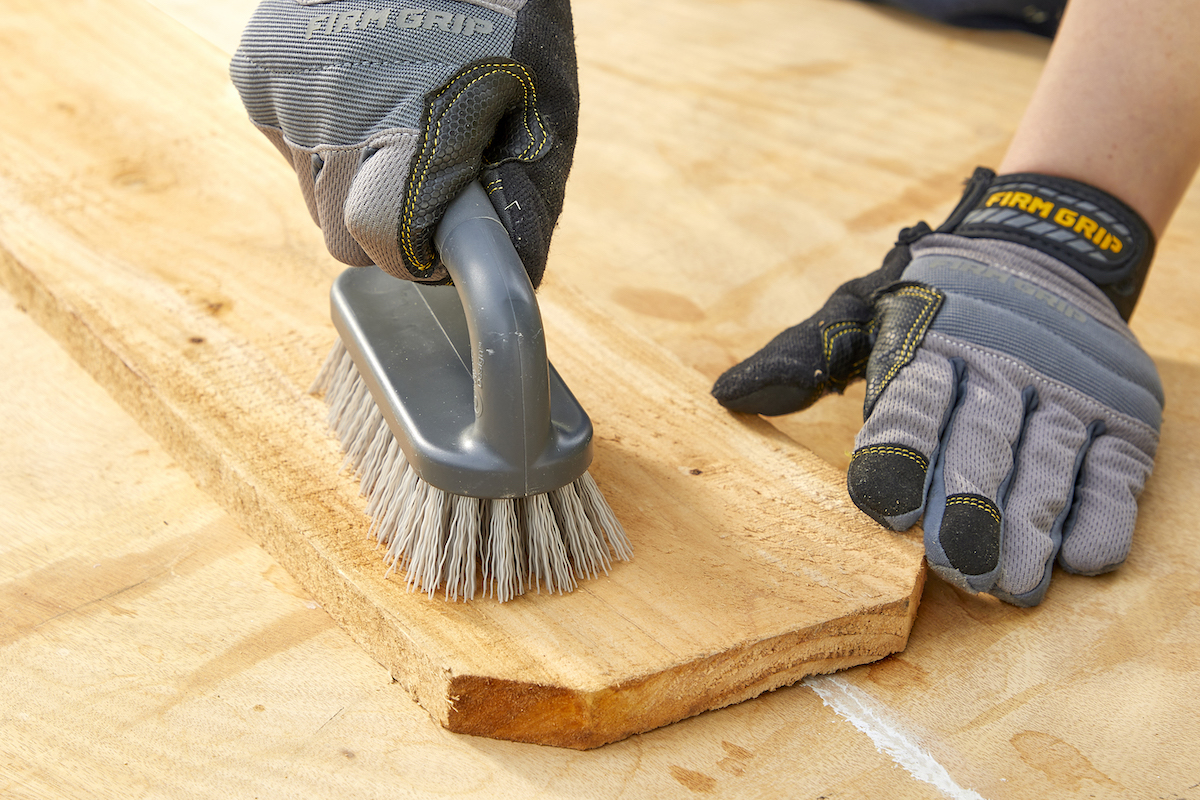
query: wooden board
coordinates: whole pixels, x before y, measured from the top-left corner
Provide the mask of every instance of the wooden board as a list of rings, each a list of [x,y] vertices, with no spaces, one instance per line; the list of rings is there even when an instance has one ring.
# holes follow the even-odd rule
[[[456,605],[405,592],[402,581],[385,580],[353,482],[339,474],[337,450],[325,430],[320,403],[303,392],[333,338],[324,299],[336,266],[323,254],[283,163],[248,125],[226,80],[224,59],[134,0],[109,0],[98,5],[13,3],[3,23],[12,63],[26,65],[5,85],[7,114],[0,137],[10,158],[0,170],[0,280],[210,493],[373,654],[438,722],[456,732],[579,748],[594,747],[825,672],[879,659],[904,647],[923,578],[918,538],[880,533],[846,501],[838,472],[759,421],[731,417],[706,398],[707,382],[657,346],[618,325],[561,279],[541,294],[552,360],[594,419],[598,434],[593,474],[628,530],[638,557],[570,595]],[[570,271],[602,270],[608,254],[596,253]],[[32,34],[46,26],[58,31],[55,42]]]
[[[584,753],[453,734],[438,726],[341,627],[185,473],[45,332],[0,291],[0,338],[20,346],[0,349],[0,441],[0,716],[0,797],[10,800],[251,797],[344,800],[347,796],[497,800],[562,797],[679,797],[709,790],[726,797],[772,795],[772,787],[793,786],[800,797],[852,795],[931,799],[939,792],[905,775],[807,688],[800,685]]]

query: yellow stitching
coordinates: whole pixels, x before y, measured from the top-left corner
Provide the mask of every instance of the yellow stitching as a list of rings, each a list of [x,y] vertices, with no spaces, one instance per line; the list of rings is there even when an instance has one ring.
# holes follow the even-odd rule
[[[851,460],[863,455],[870,453],[877,453],[898,454],[910,459],[919,465],[923,469],[928,467],[928,459],[919,453],[902,447],[882,445],[875,445],[862,448],[852,454]]]
[[[856,331],[862,331],[862,325],[851,321],[846,321],[833,324],[823,331],[823,347],[824,353],[827,363],[832,360],[832,349],[834,341],[844,335],[852,333]],[[837,329],[837,333],[832,336],[829,334]]]
[[[523,90],[523,109],[529,111],[540,120],[536,107],[536,89],[528,72],[518,65],[512,64],[496,65],[480,64],[473,69],[495,67],[489,71],[476,77],[460,89],[450,101],[447,110],[467,91],[477,83],[494,74],[501,73],[510,75],[521,83]],[[411,231],[412,206],[429,172],[430,164],[426,163],[421,172],[416,188],[409,191],[403,215],[402,231],[404,235],[402,239],[402,248],[410,262],[417,265],[420,270],[430,269],[434,263],[431,259],[427,264],[420,261],[413,250]],[[438,119],[433,132],[432,146],[426,149],[422,154],[426,161],[430,162],[440,139],[440,130],[445,114],[444,112]],[[533,134],[529,124],[529,113],[522,115],[530,142],[527,147],[517,158],[522,160],[536,143],[538,150],[543,146],[544,139],[539,141]],[[432,113],[425,129],[425,141],[430,141],[430,127],[433,123]],[[438,101],[452,86],[448,86],[433,99]],[[528,102],[531,92],[534,98],[533,105]],[[520,76],[510,68],[520,69]],[[455,77],[465,77],[469,72]]]
[[[895,360],[887,373],[881,382],[882,387],[888,385],[898,370],[911,361],[914,352],[919,343],[921,337],[916,335],[918,331],[923,335],[928,325],[924,318],[930,317],[937,301],[938,297],[936,293],[920,286],[908,286],[895,293],[898,295],[916,295],[925,300],[926,304],[916,319],[910,327],[901,351],[901,357]]]
[[[438,117],[434,130],[431,147],[427,148],[423,154],[426,158],[416,187],[408,192],[409,198],[405,208],[403,229],[405,234],[402,244],[405,253],[409,260],[423,270],[432,268],[433,260],[426,263],[420,261],[413,250],[411,231],[412,206],[428,174],[433,156],[437,151],[437,147],[440,140],[440,130],[446,113]],[[469,89],[482,80],[497,73],[508,74],[520,81],[521,77],[501,67],[497,68],[476,77],[460,89],[447,106],[447,111]],[[425,141],[430,142],[430,125],[434,123],[432,113],[425,132]],[[435,101],[441,98],[451,88],[448,86],[435,97]],[[528,98],[528,89],[524,94]]]
[[[998,512],[995,507],[990,501],[970,496],[959,495],[947,498],[946,507],[948,508],[952,505],[967,505],[982,509],[991,515],[997,524],[1001,524],[1001,519]]]

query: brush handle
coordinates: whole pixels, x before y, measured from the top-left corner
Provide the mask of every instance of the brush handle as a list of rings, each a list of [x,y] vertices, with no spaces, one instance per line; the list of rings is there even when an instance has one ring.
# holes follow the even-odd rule
[[[435,232],[434,243],[459,293],[471,342],[475,419],[474,434],[505,458],[531,467],[544,453],[551,435],[551,411],[548,362],[542,319],[530,279],[487,194],[478,182],[472,182],[451,204]]]

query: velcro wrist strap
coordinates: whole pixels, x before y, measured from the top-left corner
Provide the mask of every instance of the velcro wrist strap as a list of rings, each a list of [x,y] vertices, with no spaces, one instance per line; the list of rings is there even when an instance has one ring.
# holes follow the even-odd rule
[[[1116,307],[1123,319],[1129,320],[1139,296],[1154,253],[1156,237],[1136,211],[1108,193],[1078,181],[1034,173],[1018,173],[1000,176],[981,167],[969,182],[962,201],[939,231],[975,238],[1001,239],[1030,246],[1067,264],[1098,286]]]

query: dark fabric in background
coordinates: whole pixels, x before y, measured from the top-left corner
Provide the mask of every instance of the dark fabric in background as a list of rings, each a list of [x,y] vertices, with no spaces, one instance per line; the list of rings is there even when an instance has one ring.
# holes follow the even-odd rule
[[[867,0],[903,10],[944,23],[973,28],[1022,30],[1050,38],[1054,37],[1067,0]]]

